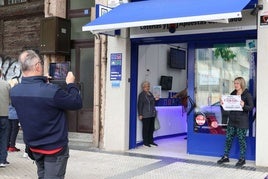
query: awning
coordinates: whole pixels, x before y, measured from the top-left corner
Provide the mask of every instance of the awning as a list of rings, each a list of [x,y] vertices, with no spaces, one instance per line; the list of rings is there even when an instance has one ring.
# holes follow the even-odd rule
[[[235,18],[242,17],[241,12],[245,6],[249,3],[250,0],[219,0],[221,1],[213,0],[148,0],[146,1],[142,1],[122,4],[100,17],[82,27],[82,31],[90,31],[93,33],[102,33],[108,31],[132,27],[166,24],[189,22],[200,21],[216,21],[214,22],[225,20],[231,18]]]

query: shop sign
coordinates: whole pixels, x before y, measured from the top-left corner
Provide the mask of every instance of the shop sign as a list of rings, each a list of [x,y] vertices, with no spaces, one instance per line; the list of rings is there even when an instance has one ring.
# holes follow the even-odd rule
[[[261,15],[260,18],[260,26],[267,26],[268,24],[268,15]]]
[[[197,124],[201,126],[205,124],[206,120],[205,116],[201,114],[200,114],[196,116],[195,120]]]
[[[256,17],[251,15],[250,14],[250,10],[245,10],[243,11],[242,12],[242,18],[233,18],[229,19],[227,23],[222,23],[210,21],[199,21],[193,22],[173,23],[176,28],[174,33],[170,33],[169,30],[169,24],[142,26],[138,27],[130,28],[130,38],[150,37],[178,35],[199,34],[203,33],[224,32],[237,31],[252,30],[257,29],[256,21]]]
[[[99,4],[97,4],[96,7],[96,18],[100,17],[112,10],[112,9],[113,8],[109,7]],[[121,33],[121,31],[119,30],[111,30],[113,31],[109,31],[101,33],[102,34],[108,35],[111,36],[120,35]],[[85,10],[84,13],[86,13]]]
[[[106,6],[100,5],[102,4],[97,4],[96,7],[96,18],[100,17],[105,14],[109,12],[109,11],[113,9],[111,8]]]
[[[223,95],[221,99],[223,103],[222,106],[225,111],[242,111],[242,107],[240,103],[241,101],[241,95]]]
[[[128,0],[108,0],[108,6],[113,8],[118,6],[124,3],[128,3]]]
[[[122,73],[122,53],[112,53],[110,57],[111,60],[110,65],[110,81],[121,81]]]
[[[211,69],[210,71],[208,70],[200,70],[199,73],[199,85],[219,85],[220,74],[220,70],[215,68],[216,69]]]

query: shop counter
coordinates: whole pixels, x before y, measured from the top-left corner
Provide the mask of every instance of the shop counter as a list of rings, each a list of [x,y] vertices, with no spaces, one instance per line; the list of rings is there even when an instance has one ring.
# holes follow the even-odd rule
[[[173,135],[182,134],[187,132],[187,123],[186,125],[187,118],[187,114],[185,111],[183,106],[157,106],[156,108],[157,112],[157,116],[159,120],[160,124],[160,129],[154,132],[154,137],[159,137]]]
[[[179,99],[173,98],[162,98],[156,102],[157,117],[158,117],[160,124],[160,129],[154,132],[154,138],[158,137],[162,137],[176,135],[183,134],[187,133],[187,112],[184,111],[184,107],[181,104]],[[137,126],[137,143],[142,142],[142,124],[138,119]]]

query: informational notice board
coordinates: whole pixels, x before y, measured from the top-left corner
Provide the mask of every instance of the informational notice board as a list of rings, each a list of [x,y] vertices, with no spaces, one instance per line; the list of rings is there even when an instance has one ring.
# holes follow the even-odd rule
[[[120,86],[120,82],[122,78],[122,53],[111,53],[110,60],[111,58],[110,69],[110,81],[112,82],[112,86],[114,87],[118,87]]]
[[[121,81],[122,73],[122,53],[112,53],[111,55],[110,72],[110,81]]]

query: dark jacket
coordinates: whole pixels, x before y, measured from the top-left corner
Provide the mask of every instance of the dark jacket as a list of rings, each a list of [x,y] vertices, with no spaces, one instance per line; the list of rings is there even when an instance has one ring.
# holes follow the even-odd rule
[[[12,104],[16,109],[23,131],[24,142],[31,147],[46,150],[51,150],[59,148],[64,146],[68,144],[68,133],[67,122],[65,114],[65,110],[76,110],[82,108],[82,100],[78,89],[75,84],[67,84],[67,92],[61,89],[55,85],[46,83],[46,77],[40,76],[36,76],[34,77],[23,77],[21,83],[15,86],[11,90],[11,98]]]
[[[228,125],[231,126],[235,127],[240,128],[248,129],[249,127],[249,112],[254,108],[254,104],[252,96],[247,89],[245,89],[241,96],[241,100],[244,101],[245,105],[244,103],[243,111],[230,111],[229,116],[229,121]],[[232,95],[236,95],[237,93],[237,91],[235,90],[230,94]]]
[[[152,93],[150,92],[149,91],[150,95],[149,95],[144,91],[143,91],[139,94],[138,101],[138,114],[139,116],[142,115],[144,119],[145,118],[155,117],[156,113],[155,104],[155,99]]]

